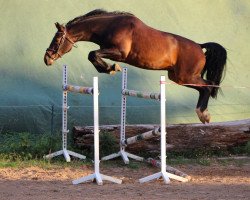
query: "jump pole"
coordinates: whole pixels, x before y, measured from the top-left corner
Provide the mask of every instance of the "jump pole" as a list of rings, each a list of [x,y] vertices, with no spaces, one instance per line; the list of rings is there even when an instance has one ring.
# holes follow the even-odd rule
[[[77,179],[71,182],[75,185],[77,184],[95,180],[98,185],[103,185],[103,180],[106,180],[114,183],[121,184],[122,182],[122,180],[111,177],[100,173],[99,164],[100,163],[99,156],[99,118],[98,99],[98,78],[96,77],[94,77],[93,82],[94,89],[93,93],[93,97],[94,123],[94,173],[90,175]]]
[[[67,112],[69,108],[69,107],[67,104],[67,93],[69,92],[73,92],[77,93],[93,95],[93,88],[91,87],[85,87],[69,85],[67,82],[67,65],[63,65],[63,81],[62,85],[63,85],[62,105],[62,150],[46,155],[44,158],[49,159],[61,155],[63,155],[66,161],[68,162],[72,161],[71,160],[70,156],[76,157],[80,159],[84,159],[87,157],[85,156],[69,150],[67,148],[67,135],[69,131],[67,128]]]

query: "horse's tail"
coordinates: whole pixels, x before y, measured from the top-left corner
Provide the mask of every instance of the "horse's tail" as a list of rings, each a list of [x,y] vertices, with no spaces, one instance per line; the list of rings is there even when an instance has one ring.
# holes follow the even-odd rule
[[[225,69],[227,57],[227,52],[225,48],[219,44],[211,42],[208,43],[200,44],[201,48],[205,48],[206,50],[205,54],[206,58],[206,62],[203,70],[201,74],[202,78],[206,73],[206,80],[213,82],[211,83],[219,86],[222,81],[223,73],[224,71],[225,73]],[[218,91],[219,87],[213,87],[212,91],[211,92],[211,97],[216,98],[217,96]]]

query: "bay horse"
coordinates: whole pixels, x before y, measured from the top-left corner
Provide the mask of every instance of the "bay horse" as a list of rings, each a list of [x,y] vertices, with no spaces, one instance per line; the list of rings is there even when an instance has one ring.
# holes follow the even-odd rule
[[[201,122],[206,123],[210,123],[210,115],[207,109],[209,97],[216,98],[225,68],[227,57],[227,53],[224,47],[219,44],[211,42],[200,44],[178,35],[160,31],[148,26],[131,13],[121,12],[108,12],[104,10],[96,9],[82,16],[77,17],[70,21],[65,26],[55,22],[55,25],[58,30],[44,56],[44,61],[47,66],[52,65],[54,61],[61,57],[72,49],[77,41],[89,41],[95,43],[100,46],[100,49],[89,52],[88,59],[94,66],[99,73],[115,74],[117,71],[121,71],[121,67],[117,64],[109,64],[101,58],[108,59],[129,64],[139,68],[150,70],[164,70],[168,71],[168,78],[178,84],[193,88],[199,92],[199,98],[196,108],[196,112]]]

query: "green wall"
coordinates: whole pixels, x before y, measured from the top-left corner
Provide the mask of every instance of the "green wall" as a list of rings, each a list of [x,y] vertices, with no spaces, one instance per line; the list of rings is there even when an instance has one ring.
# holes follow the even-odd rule
[[[250,46],[249,28],[250,16],[250,1],[246,0],[156,0],[152,1],[144,0],[73,0],[0,0],[0,36],[1,40],[0,51],[0,131],[7,130],[17,130],[37,132],[45,132],[50,130],[51,105],[55,105],[54,129],[60,128],[62,67],[63,63],[69,65],[69,83],[86,86],[92,85],[92,76],[98,76],[100,85],[100,124],[119,124],[120,110],[120,98],[121,74],[113,76],[98,73],[87,59],[88,52],[98,48],[96,44],[86,43],[79,43],[79,48],[74,49],[51,67],[47,67],[43,62],[44,53],[56,31],[55,22],[65,23],[77,16],[82,15],[96,8],[101,8],[111,11],[117,10],[131,12],[152,27],[181,35],[200,43],[212,41],[220,43],[228,49],[228,59],[227,71],[223,84],[224,96],[219,95],[217,100],[211,100],[209,106],[213,121],[220,121],[250,118]],[[199,122],[194,111],[198,96],[197,91],[179,86],[169,85],[167,89],[167,123],[182,123]],[[146,100],[140,100],[129,98],[128,105],[128,123],[159,123],[159,103]],[[92,125],[92,100],[89,96],[69,95],[69,104],[72,106],[69,111],[69,117],[70,125],[78,124],[87,125]],[[129,82],[128,87],[132,89],[151,91],[158,91],[159,78],[161,74],[166,75],[168,73],[142,70],[122,64],[129,67],[128,74]],[[227,86],[247,86],[247,89],[233,88]]]

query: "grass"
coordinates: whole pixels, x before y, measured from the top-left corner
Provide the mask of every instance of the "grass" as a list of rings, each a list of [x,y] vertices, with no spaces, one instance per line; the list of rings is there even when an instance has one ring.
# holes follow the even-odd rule
[[[30,160],[18,159],[13,160],[7,158],[0,153],[0,168],[16,168],[18,169],[23,168],[32,167],[36,166],[45,169],[53,169],[69,167],[72,168],[79,168],[83,166],[89,166],[93,165],[91,160],[84,161],[80,160],[73,160],[69,163],[65,162],[63,157],[51,160],[39,159],[28,159]],[[247,164],[248,166],[250,163],[250,159],[242,159],[238,160],[229,158],[227,159],[219,160],[215,158],[197,158],[189,159],[180,157],[175,159],[167,159],[167,164],[173,167],[183,165],[189,165],[208,166],[216,164],[216,165],[220,165],[225,167],[227,166],[234,165],[237,167],[241,167]],[[130,160],[130,163],[126,166],[123,162],[121,158],[117,160],[107,161],[101,162],[101,166],[107,168],[128,168],[134,170],[138,170],[142,167],[147,166],[151,166],[139,161]]]
[[[16,159],[14,160],[6,158],[7,157],[1,154],[0,157],[0,168],[4,168],[8,167],[13,168],[25,168],[35,166],[45,169],[66,168],[64,167],[78,168],[84,165],[92,165],[92,164],[91,160],[83,160],[85,161],[79,160],[71,160],[71,162],[65,162],[64,158],[63,157],[54,159],[53,160],[41,159],[31,159],[27,160],[21,159]]]
[[[51,152],[57,151],[61,149],[61,133],[57,133],[53,135],[49,134],[38,135],[25,132],[19,133],[7,132],[0,134],[0,168],[10,167],[15,168],[20,168],[32,166],[38,166],[44,168],[79,167],[83,165],[90,165],[92,164],[91,160],[84,161],[73,160],[69,163],[66,163],[62,155],[52,160],[44,160],[43,156]],[[190,150],[183,152],[167,152],[167,164],[172,165],[195,164],[204,166],[208,166],[214,163],[214,157],[218,157],[236,155],[250,155],[250,141],[244,146],[235,147],[225,151]],[[116,152],[119,148],[115,138],[111,133],[102,133],[100,139],[101,143],[100,148],[100,157]],[[87,156],[87,158],[93,158],[93,150],[88,152],[81,150],[74,146],[72,140],[68,140],[68,148],[74,151]],[[221,165],[226,166],[233,163],[238,166],[244,165],[246,161],[240,160],[229,160],[218,160],[217,163]],[[114,161],[109,161],[103,162],[103,166],[108,167],[124,167],[124,162],[119,159]],[[145,164],[132,161],[126,166],[131,169],[137,170]],[[146,152],[145,154],[139,152],[139,155],[143,157],[153,157]]]
[[[62,155],[54,159],[53,158],[53,162],[43,159],[43,156],[51,152],[57,151],[61,149],[61,133],[55,133],[54,135],[48,134],[38,135],[25,132],[18,133],[14,132],[0,133],[0,168],[5,167],[14,167],[19,168],[33,166],[38,166],[44,168],[48,168],[65,167],[69,166],[71,167],[75,167],[79,166],[83,164],[90,164],[90,161],[78,162],[74,160],[70,163],[66,163]],[[79,153],[84,154],[81,150],[77,149],[72,145],[72,141],[68,141],[69,145],[68,144],[69,149]]]
[[[193,158],[177,157],[176,158],[168,159],[167,160],[167,164],[174,166],[179,165],[198,165],[207,166],[211,165],[212,161],[213,162],[211,158],[207,157]]]

